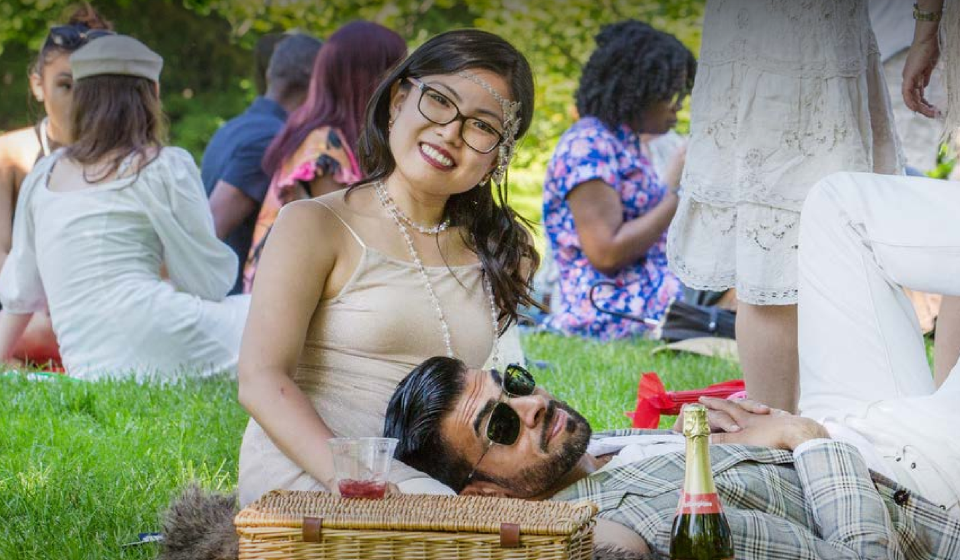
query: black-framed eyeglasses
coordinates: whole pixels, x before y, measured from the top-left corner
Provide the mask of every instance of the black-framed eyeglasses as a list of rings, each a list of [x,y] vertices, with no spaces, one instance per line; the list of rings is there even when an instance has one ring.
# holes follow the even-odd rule
[[[464,116],[454,102],[441,92],[412,77],[406,79],[421,91],[418,107],[421,114],[430,121],[436,124],[445,125],[457,120],[461,121],[460,135],[465,144],[475,151],[484,154],[490,153],[502,143],[503,135],[497,128],[482,119]]]
[[[517,413],[505,400],[509,397],[522,397],[532,395],[536,387],[535,380],[530,372],[518,364],[509,364],[501,375],[501,392],[497,403],[489,415],[482,433],[486,436],[489,443],[465,480],[464,486],[470,482],[475,474],[480,463],[491,448],[495,445],[509,446],[514,444],[519,437],[522,425],[522,421]]]
[[[101,37],[116,34],[112,31],[104,29],[90,29],[85,27],[72,25],[64,25],[51,28],[44,45],[46,47],[53,45],[70,51],[78,49],[90,41]]]

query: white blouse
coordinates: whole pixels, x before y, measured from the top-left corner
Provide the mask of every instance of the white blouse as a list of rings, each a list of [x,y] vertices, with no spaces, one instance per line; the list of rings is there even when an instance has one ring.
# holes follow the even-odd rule
[[[80,190],[52,191],[48,188],[50,173],[62,154],[61,150],[38,162],[21,187],[15,215],[12,250],[0,274],[0,302],[7,313],[32,313],[48,307],[65,366],[69,374],[84,378],[121,375],[132,372],[139,377],[150,375],[203,374],[235,366],[249,298],[225,296],[236,280],[237,258],[230,248],[216,238],[212,217],[196,165],[187,151],[169,146],[137,173]],[[169,281],[161,279],[161,265],[165,266]]]

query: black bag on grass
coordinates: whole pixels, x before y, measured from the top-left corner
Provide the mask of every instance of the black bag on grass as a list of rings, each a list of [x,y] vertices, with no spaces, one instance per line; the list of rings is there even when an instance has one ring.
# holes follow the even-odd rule
[[[596,289],[604,287],[621,288],[615,282],[601,281],[592,286],[589,295],[592,306],[600,312],[634,321],[643,322],[655,330],[656,338],[668,342],[673,342],[687,339],[713,336],[731,339],[735,339],[735,312],[715,306],[701,305],[675,300],[669,304],[661,321],[606,309],[595,300]]]

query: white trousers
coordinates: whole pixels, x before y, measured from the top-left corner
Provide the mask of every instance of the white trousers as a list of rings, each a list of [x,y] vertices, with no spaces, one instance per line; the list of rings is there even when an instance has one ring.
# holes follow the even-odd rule
[[[947,509],[960,510],[960,367],[955,367],[944,384],[935,390],[917,317],[902,288],[948,295],[960,295],[960,183],[929,179],[857,173],[839,173],[823,178],[812,190],[802,211],[799,254],[799,294],[800,410],[804,416],[850,428],[868,440],[897,474],[898,481]]]

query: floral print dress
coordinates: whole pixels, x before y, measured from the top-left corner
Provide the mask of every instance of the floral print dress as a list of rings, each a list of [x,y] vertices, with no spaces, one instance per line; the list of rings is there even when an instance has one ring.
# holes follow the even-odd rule
[[[325,126],[312,131],[298,149],[281,167],[273,177],[257,219],[252,239],[250,252],[244,267],[244,293],[250,293],[259,259],[269,231],[275,221],[280,210],[285,204],[304,197],[304,193],[310,193],[310,183],[319,177],[330,176],[338,183],[345,185],[359,181],[362,177],[357,160],[340,131],[334,127]]]
[[[600,282],[613,283],[599,286],[594,295],[597,305],[610,312],[657,320],[661,319],[670,300],[681,297],[682,286],[676,276],[668,270],[665,250],[666,232],[652,245],[643,258],[619,271],[610,278],[592,266],[582,248],[566,196],[579,185],[592,180],[602,180],[618,192],[623,206],[623,221],[636,219],[652,209],[664,199],[667,189],[659,180],[650,162],[641,154],[639,136],[625,125],[612,130],[596,118],[587,116],[575,123],[561,138],[548,167],[544,190],[543,214],[546,229],[560,276],[559,303],[543,322],[545,328],[567,334],[609,340],[645,334],[648,328],[644,323],[597,310],[590,301],[590,290]]]

